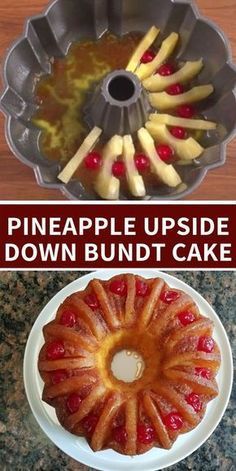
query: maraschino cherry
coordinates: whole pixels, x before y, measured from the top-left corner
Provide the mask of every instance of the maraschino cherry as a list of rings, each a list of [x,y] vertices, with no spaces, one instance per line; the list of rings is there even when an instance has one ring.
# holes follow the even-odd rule
[[[198,351],[202,351],[206,353],[210,353],[213,351],[215,343],[212,337],[208,336],[203,336],[199,338],[198,345],[197,347]]]
[[[47,345],[46,349],[46,353],[47,359],[52,360],[63,358],[65,354],[65,350],[63,342],[59,341],[60,340],[55,340]]]
[[[100,154],[97,152],[93,151],[88,154],[84,160],[84,163],[87,169],[92,170],[96,170],[99,168],[100,168],[102,162],[102,158]]]
[[[174,153],[174,150],[168,145],[164,144],[160,144],[156,146],[156,149],[159,156],[162,161],[166,162],[170,161],[173,157]]]
[[[146,171],[150,169],[150,161],[148,157],[144,154],[137,154],[135,157],[135,163],[137,170],[141,173]]]
[[[74,327],[76,323],[76,316],[74,312],[68,309],[63,312],[60,319],[60,323],[61,325],[65,325],[67,327]]]
[[[120,445],[125,445],[125,444],[127,440],[127,434],[126,430],[124,426],[117,426],[119,427],[115,427],[112,432],[113,437],[117,443],[122,444]]]
[[[200,376],[205,379],[206,379],[210,380],[212,376],[212,373],[210,369],[203,367],[195,367],[195,375]]]
[[[92,413],[91,413],[83,419],[82,424],[85,431],[89,436],[93,435],[93,433],[95,429],[98,422],[99,418],[98,416]]]
[[[175,67],[171,64],[165,63],[167,64],[164,64],[158,69],[156,73],[157,73],[162,76],[169,76],[175,73]]]
[[[121,280],[122,279],[119,279],[112,281],[109,286],[110,291],[114,294],[121,295],[119,296],[123,296],[125,295],[127,291],[127,287],[125,281]]]
[[[52,384],[59,384],[61,382],[65,381],[68,377],[67,371],[65,370],[59,370],[52,372],[51,376]]]
[[[82,401],[82,399],[80,395],[76,393],[72,393],[68,398],[66,402],[67,407],[70,413],[72,414],[78,411],[81,403]]]
[[[176,431],[181,429],[183,425],[183,420],[180,414],[171,412],[173,413],[170,413],[164,417],[163,418],[163,422],[166,426],[167,428],[171,430]]]
[[[190,119],[194,116],[196,112],[194,107],[191,105],[185,104],[187,105],[183,105],[177,108],[177,113],[181,118]]]
[[[189,310],[185,310],[187,311],[183,311],[178,314],[178,318],[182,325],[185,326],[194,322],[195,320],[195,315]]]
[[[147,284],[143,281],[139,279],[137,279],[136,282],[136,295],[141,297],[145,297],[149,292],[149,288]]]
[[[177,139],[179,139],[183,140],[187,138],[188,137],[188,133],[187,132],[184,128],[179,126],[175,126],[170,129],[170,133]]]
[[[161,301],[167,304],[170,304],[175,301],[180,297],[180,294],[178,292],[170,290],[169,290],[161,293],[160,297]]]
[[[87,295],[84,300],[87,305],[93,310],[95,310],[99,308],[99,302],[96,296],[97,295],[90,293],[92,294]]]
[[[193,408],[196,412],[200,412],[202,408],[202,403],[198,395],[194,393],[191,393],[185,397],[187,403],[193,407]]]
[[[124,176],[126,170],[125,165],[123,161],[115,161],[112,167],[112,172],[115,177],[119,178],[123,176]]]
[[[150,49],[146,51],[143,55],[141,59],[141,63],[144,64],[146,64],[152,62],[155,57],[156,54],[151,50]]]
[[[168,87],[167,87],[166,91],[168,94],[173,96],[182,94],[184,93],[184,89],[183,85],[178,83],[178,84],[171,85]]]
[[[153,442],[155,439],[155,432],[154,428],[150,425],[146,424],[138,424],[137,431],[137,437],[139,442],[143,444],[148,444],[153,443]]]

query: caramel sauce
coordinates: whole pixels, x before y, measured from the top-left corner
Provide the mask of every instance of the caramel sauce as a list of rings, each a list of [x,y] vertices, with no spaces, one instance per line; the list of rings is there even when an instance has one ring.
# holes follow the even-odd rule
[[[51,74],[40,78],[36,86],[36,101],[39,105],[36,114],[31,121],[42,130],[39,144],[42,153],[47,159],[57,161],[64,167],[69,160],[73,157],[88,133],[89,129],[84,120],[84,109],[88,99],[98,83],[109,73],[113,70],[125,68],[131,56],[143,35],[137,32],[132,32],[119,37],[106,31],[98,40],[83,40],[72,45],[66,57],[57,58],[53,61]],[[84,188],[89,191],[93,191],[93,185],[99,170],[88,170],[82,162],[73,177],[79,180]],[[152,172],[147,170],[143,175],[150,194],[155,194],[159,179]],[[121,193],[128,194],[126,176],[120,178]],[[193,131],[188,134],[200,141],[203,132]],[[134,142],[137,154],[142,151],[136,135]],[[104,142],[100,142],[96,147],[96,151],[101,152]],[[174,154],[172,163],[179,159]],[[190,166],[191,161],[181,163]]]

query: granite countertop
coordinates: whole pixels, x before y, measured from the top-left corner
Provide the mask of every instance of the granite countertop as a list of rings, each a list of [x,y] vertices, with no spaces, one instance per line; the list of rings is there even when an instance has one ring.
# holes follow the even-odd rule
[[[44,434],[33,417],[24,392],[22,366],[25,347],[28,335],[34,322],[41,310],[52,297],[67,284],[84,274],[79,272],[0,272],[0,279],[0,418],[0,466],[2,471],[26,471],[30,470],[57,471],[63,470],[72,471],[92,471],[85,466],[74,461],[54,446]],[[236,459],[235,452],[235,396],[232,395],[230,403],[222,421],[213,434],[201,448],[179,464],[167,469],[171,471],[183,471],[187,470],[204,471],[234,471]],[[212,305],[221,319],[227,331],[232,347],[235,342],[236,272],[171,272],[176,276],[185,281],[202,294]]]

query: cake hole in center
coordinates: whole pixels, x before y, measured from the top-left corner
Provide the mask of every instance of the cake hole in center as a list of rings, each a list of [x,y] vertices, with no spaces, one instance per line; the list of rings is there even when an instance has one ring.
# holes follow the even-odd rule
[[[120,75],[120,76],[113,78],[109,84],[109,92],[112,98],[117,100],[120,101],[126,101],[133,97],[133,96],[135,92],[135,86],[131,79],[125,76]]]
[[[130,383],[141,378],[142,375],[145,368],[145,364],[143,358],[137,352],[128,350],[122,350],[114,355],[111,364],[111,369],[114,377],[125,382]]]

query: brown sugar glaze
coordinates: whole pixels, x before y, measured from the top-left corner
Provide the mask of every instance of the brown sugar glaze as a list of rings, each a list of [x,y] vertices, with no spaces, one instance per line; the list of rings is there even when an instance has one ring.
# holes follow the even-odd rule
[[[66,57],[57,58],[53,61],[51,74],[40,78],[36,86],[36,100],[39,106],[36,114],[33,118],[33,123],[42,130],[40,141],[40,146],[42,153],[47,159],[57,161],[64,167],[76,152],[89,131],[89,129],[84,120],[84,110],[88,99],[98,83],[109,73],[113,70],[124,69],[143,35],[138,32],[132,32],[119,37],[107,32],[96,41],[89,39],[72,44]],[[99,170],[88,170],[82,162],[73,177],[80,181],[83,187],[91,193],[98,171]],[[147,169],[143,174],[149,194],[155,194],[158,183],[157,176]],[[121,193],[129,194],[126,177],[120,177]],[[143,152],[136,136],[133,136],[136,152]],[[201,132],[193,131],[187,134],[201,141]],[[100,152],[105,141],[101,140],[94,150]],[[173,154],[173,163],[177,160],[177,156]],[[175,63],[176,68],[181,65]],[[172,56],[171,62],[175,62]],[[157,52],[155,45],[153,49]]]
[[[82,41],[72,45],[66,57],[55,59],[52,65],[52,73],[40,79],[36,86],[36,99],[39,106],[36,114],[33,119],[33,123],[42,130],[40,141],[41,151],[46,158],[60,162],[64,166],[73,156],[86,136],[89,130],[83,119],[84,108],[89,96],[97,84],[112,70],[125,68],[135,48],[140,41],[142,34],[135,31],[119,37],[107,32],[97,41],[89,40]],[[90,190],[96,176],[97,171],[88,171],[82,163],[75,176],[86,188]]]

